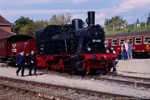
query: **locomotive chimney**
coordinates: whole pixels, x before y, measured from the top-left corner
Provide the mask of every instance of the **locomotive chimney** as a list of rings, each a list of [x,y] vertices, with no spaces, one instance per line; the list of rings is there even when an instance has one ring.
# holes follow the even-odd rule
[[[86,24],[87,22],[88,26],[92,26],[95,25],[95,12],[94,11],[90,11],[86,13],[88,13],[88,18],[86,20]]]

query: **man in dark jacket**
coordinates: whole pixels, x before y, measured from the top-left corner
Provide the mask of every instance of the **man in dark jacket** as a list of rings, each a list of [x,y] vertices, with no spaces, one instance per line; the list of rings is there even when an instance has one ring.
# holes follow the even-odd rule
[[[24,50],[22,50],[21,53],[18,54],[16,58],[16,66],[18,66],[18,68],[16,72],[17,76],[18,76],[19,71],[22,70],[21,73],[22,77],[24,77],[24,68],[26,61],[25,62]]]
[[[34,50],[32,50],[31,53],[28,58],[29,64],[29,75],[32,75],[32,68],[34,68],[34,73],[36,76],[37,63],[36,56],[34,54]]]

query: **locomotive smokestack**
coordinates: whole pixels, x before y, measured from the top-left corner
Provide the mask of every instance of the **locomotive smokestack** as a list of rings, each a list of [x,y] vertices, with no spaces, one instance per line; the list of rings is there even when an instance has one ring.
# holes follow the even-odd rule
[[[95,25],[95,12],[94,11],[90,11],[86,13],[88,13],[88,19],[87,17],[86,21],[88,25],[88,26],[92,26]]]

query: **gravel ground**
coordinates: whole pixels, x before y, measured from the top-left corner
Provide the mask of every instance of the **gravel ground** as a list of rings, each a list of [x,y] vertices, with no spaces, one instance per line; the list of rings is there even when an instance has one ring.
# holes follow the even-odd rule
[[[52,97],[51,95],[58,97],[58,96],[60,97],[64,97],[70,99],[81,100],[101,100],[101,98],[99,99],[99,97],[85,94],[77,93],[73,91],[72,92],[70,91],[63,90],[59,89],[59,90],[53,88],[49,88],[41,86],[38,86],[29,84],[21,83],[23,84],[17,83],[16,83],[9,81],[0,81],[1,84],[7,84],[9,87],[10,85],[15,87],[19,85],[19,87],[25,89],[33,91],[36,91],[37,93],[41,93],[45,95],[48,95],[46,96],[50,98]],[[31,98],[32,99],[30,95],[28,98]],[[16,93],[11,92],[14,94]],[[53,100],[55,100],[54,98]],[[9,94],[8,95],[9,97]]]
[[[88,89],[97,91],[113,93],[120,94],[124,94],[130,96],[141,97],[145,98],[150,99],[150,89],[134,88],[134,84],[133,87],[125,85],[119,85],[115,83],[111,83],[111,84],[108,82],[100,81],[91,79],[91,80],[84,79],[80,78],[82,79],[77,79],[69,77],[65,77],[56,75],[50,75],[42,73],[39,72],[40,75],[36,76],[30,76],[22,77],[18,76],[17,78],[15,71],[16,73],[16,68],[10,68],[12,67],[6,68],[0,67],[0,76],[2,76],[14,78],[28,80],[39,82],[48,83],[59,85],[62,85],[67,86],[80,88],[84,89]],[[25,70],[25,75],[29,74],[28,73],[28,70]]]
[[[24,94],[11,90],[4,89],[0,89],[0,100],[41,100],[43,99],[35,96],[33,96],[29,94],[28,93]]]

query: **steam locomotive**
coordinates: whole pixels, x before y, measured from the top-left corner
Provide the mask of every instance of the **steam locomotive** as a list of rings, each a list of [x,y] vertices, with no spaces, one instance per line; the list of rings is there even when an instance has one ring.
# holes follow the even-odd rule
[[[38,66],[45,67],[47,67],[52,70],[65,71],[72,73],[77,72],[79,72],[87,74],[91,72],[93,72],[102,71],[106,73],[110,71],[113,66],[114,66],[112,61],[116,59],[116,55],[112,53],[106,53],[105,45],[104,44],[105,38],[105,34],[101,26],[99,25],[95,25],[95,12],[93,11],[89,11],[88,13],[88,17],[86,21],[88,25],[87,27],[83,27],[83,21],[80,19],[74,19],[72,20],[72,24],[68,25],[50,25],[43,29],[38,30],[36,33],[36,42],[37,56]]]

